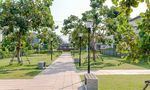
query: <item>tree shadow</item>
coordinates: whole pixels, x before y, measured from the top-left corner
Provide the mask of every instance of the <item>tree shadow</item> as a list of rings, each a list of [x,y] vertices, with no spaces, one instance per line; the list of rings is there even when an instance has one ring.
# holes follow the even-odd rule
[[[26,73],[25,76],[35,76],[41,72],[42,71],[33,71]]]
[[[17,71],[26,71],[31,70],[29,71],[33,70],[31,71],[36,70],[38,71],[39,69],[38,70],[37,65],[25,65],[25,67],[20,67],[17,65],[4,65],[6,66],[1,66],[0,69],[0,74],[7,74]]]
[[[0,74],[7,74],[11,72],[8,70],[0,70]]]

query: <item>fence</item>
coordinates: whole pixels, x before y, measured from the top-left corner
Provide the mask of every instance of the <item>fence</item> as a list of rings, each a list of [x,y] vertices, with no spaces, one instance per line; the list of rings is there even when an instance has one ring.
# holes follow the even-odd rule
[[[118,53],[117,53],[115,48],[108,48],[104,49],[101,49],[101,53],[105,55],[113,56],[120,57],[123,55]]]

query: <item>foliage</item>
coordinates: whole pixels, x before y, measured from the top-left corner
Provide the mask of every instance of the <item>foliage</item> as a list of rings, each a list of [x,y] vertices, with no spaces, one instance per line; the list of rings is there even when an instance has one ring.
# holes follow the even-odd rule
[[[68,18],[64,20],[64,25],[63,23],[64,27],[62,29],[62,31],[61,31],[64,35],[69,34],[69,41],[72,42],[73,46],[79,48],[80,43],[79,40],[79,33],[82,33],[83,35],[81,41],[82,39],[82,47],[86,47],[87,41],[87,31],[84,25],[82,20],[76,16],[72,15],[68,17]]]
[[[64,20],[64,25],[63,23],[64,27],[62,29],[62,33],[66,35],[67,34],[71,35],[70,36],[69,40],[74,44],[72,45],[78,48],[80,44],[79,39],[78,33],[83,33],[82,42],[82,47],[86,47],[87,43],[87,32],[86,28],[84,24],[85,22],[91,20],[89,21],[93,21],[93,27],[92,29],[90,39],[91,37],[91,46],[93,53],[93,60],[95,60],[95,51],[96,47],[95,47],[96,42],[104,43],[104,42],[109,39],[106,39],[105,36],[105,31],[106,33],[105,28],[107,27],[104,27],[103,22],[103,18],[105,15],[108,9],[108,7],[103,5],[105,1],[106,0],[91,0],[91,1],[90,5],[92,9],[88,11],[86,11],[82,14],[82,18],[81,19],[76,16],[72,15],[68,17],[68,18]]]
[[[112,0],[113,3],[118,7],[119,7],[118,10],[123,14],[126,16],[130,16],[130,15],[133,10],[132,8],[134,7],[134,8],[138,7],[139,3],[145,1],[143,0]],[[147,1],[149,0],[145,0]]]
[[[62,39],[59,35],[55,34],[57,33],[50,30],[47,28],[41,28],[41,31],[37,34],[37,38],[41,41],[38,43],[42,44],[41,43],[47,46],[45,47],[50,50],[51,44],[51,40],[52,42],[52,46],[55,50],[56,49],[60,46],[59,45],[63,43],[63,40]]]
[[[9,53],[9,52],[6,47],[4,50],[0,49],[0,59],[4,58],[8,58],[11,57],[11,53]]]
[[[150,46],[149,48],[150,43],[149,34],[150,36],[149,27],[149,11],[150,5],[149,0],[116,0],[112,0],[113,2],[117,7],[117,9],[120,13],[118,17],[117,18],[120,23],[116,23],[115,21],[115,26],[114,26],[117,30],[117,34],[121,34],[117,36],[120,38],[125,37],[127,38],[125,39],[123,43],[122,40],[119,40],[118,43],[121,43],[117,45],[121,47],[119,48],[118,46],[118,50],[124,53],[126,53],[127,56],[126,59],[130,59],[134,61],[139,62],[138,59],[140,59],[140,58],[146,62],[149,62],[150,58],[149,59],[150,51]],[[138,7],[139,3],[144,2],[147,4],[147,11],[145,13],[141,14],[141,21],[138,25],[139,35],[134,33],[133,31],[130,24],[129,23],[129,17],[132,11],[133,6],[134,7]],[[124,31],[124,35],[122,32],[119,31]],[[125,34],[126,32],[126,36]]]
[[[115,37],[116,42],[117,41],[116,43],[117,51],[125,55],[126,59],[127,60],[131,60],[131,62],[134,61],[132,62],[136,62],[138,61],[137,59],[139,58],[138,51],[139,53],[138,46],[138,42],[139,44],[138,39],[139,39],[137,35],[133,29],[131,28],[134,26],[130,25],[129,21],[126,17],[118,16],[117,19],[118,23],[117,21],[117,31],[114,33],[117,33]]]
[[[13,34],[11,35],[9,35],[3,38],[2,43],[2,49],[6,48],[10,51],[14,51],[15,50],[16,42],[14,41],[15,35]]]
[[[50,9],[49,9],[51,5],[51,0],[38,0],[34,1],[30,0],[5,0],[0,2],[0,10],[1,8],[0,17],[0,24],[2,28],[4,35],[10,35],[14,34],[15,36],[14,41],[16,41],[16,52],[18,60],[18,64],[19,63],[23,62],[20,59],[20,51],[24,41],[23,40],[24,36],[27,35],[28,32],[32,30],[37,31],[39,27],[47,27],[51,28],[53,25],[53,20]]]
[[[139,41],[139,45],[140,57],[143,59],[145,60],[143,61],[150,60],[150,27],[149,29],[150,25],[149,23],[150,17],[150,9],[147,9],[147,11],[145,13],[141,14],[142,19],[141,22],[140,22],[138,27],[139,31],[139,39],[140,37]]]

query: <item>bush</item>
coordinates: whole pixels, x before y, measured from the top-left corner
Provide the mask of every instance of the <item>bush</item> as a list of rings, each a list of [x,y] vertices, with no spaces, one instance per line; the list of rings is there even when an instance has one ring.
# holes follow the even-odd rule
[[[7,58],[11,57],[11,52],[10,54],[8,50],[6,50],[4,51],[0,49],[0,59]]]

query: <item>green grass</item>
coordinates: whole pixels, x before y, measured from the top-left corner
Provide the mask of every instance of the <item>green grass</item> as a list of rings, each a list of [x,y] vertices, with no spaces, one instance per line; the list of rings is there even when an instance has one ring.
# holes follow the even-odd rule
[[[91,61],[91,69],[93,70],[97,70],[101,69],[105,70],[106,69],[110,70],[119,69],[150,69],[150,65],[145,63],[132,64],[130,63],[125,63],[125,60],[121,58],[111,56],[101,55],[103,57],[104,61],[101,60],[101,58],[98,58],[97,57],[96,62],[92,60],[92,57],[90,61]],[[87,68],[87,63],[88,65],[87,60],[88,59],[84,59],[87,57],[87,52],[82,52],[82,63],[80,68],[78,64],[79,63],[75,63],[77,69],[80,70],[86,70]],[[73,56],[75,59],[79,57],[79,54],[77,53]]]
[[[100,76],[96,76],[98,77],[99,85],[99,90],[143,90],[143,88],[145,85],[144,81],[146,80],[150,80],[150,75],[98,75]],[[146,89],[149,90],[150,90],[150,86]],[[83,76],[81,76],[81,77],[83,81]]]
[[[45,61],[47,66],[51,64],[53,62],[50,59],[51,56],[48,54],[33,54],[28,57],[31,63],[30,65],[26,60],[27,60],[26,57],[22,57],[23,61],[24,64],[22,65],[18,65],[16,61],[12,64],[14,65],[9,65],[9,62],[11,58],[0,59],[0,79],[28,79],[32,78],[41,72],[41,70],[37,68],[37,65],[39,61]],[[58,56],[58,54],[54,54],[53,56],[53,60],[55,60]]]

